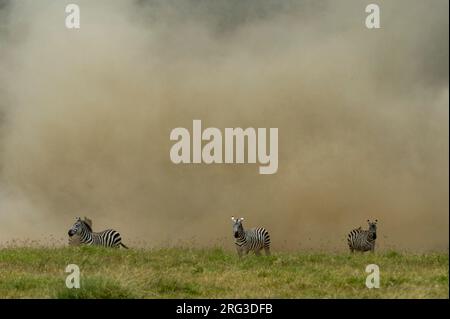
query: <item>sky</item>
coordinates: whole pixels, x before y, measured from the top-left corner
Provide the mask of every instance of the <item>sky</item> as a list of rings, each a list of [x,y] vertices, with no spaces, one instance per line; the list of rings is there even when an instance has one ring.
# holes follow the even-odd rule
[[[381,29],[367,29],[365,7],[371,1],[102,1],[80,1],[81,29],[66,29],[64,6],[60,1],[1,1],[0,6],[0,245],[16,240],[67,243],[67,232],[78,216],[92,218],[94,230],[117,229],[128,246],[149,246],[192,245],[201,247],[220,246],[233,249],[231,216],[245,217],[244,227],[264,226],[270,232],[274,250],[346,250],[346,234],[355,227],[367,227],[367,219],[378,219],[378,247],[382,250],[448,250],[449,220],[448,1],[378,1],[381,12]],[[203,127],[279,128],[278,172],[272,175],[260,175],[255,164],[175,165],[170,159],[170,131],[178,126],[192,130],[192,120],[201,119]]]

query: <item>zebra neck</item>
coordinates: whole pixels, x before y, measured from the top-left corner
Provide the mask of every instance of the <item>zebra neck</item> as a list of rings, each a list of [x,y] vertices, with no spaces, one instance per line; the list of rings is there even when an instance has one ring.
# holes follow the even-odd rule
[[[83,230],[80,237],[80,241],[83,243],[89,244],[92,243],[93,239],[92,237],[92,233],[87,230],[83,229]]]

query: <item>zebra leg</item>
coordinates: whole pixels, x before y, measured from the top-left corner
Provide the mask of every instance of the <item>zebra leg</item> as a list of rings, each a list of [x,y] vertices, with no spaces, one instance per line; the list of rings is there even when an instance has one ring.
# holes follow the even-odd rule
[[[265,253],[267,256],[271,255],[270,250],[270,248],[268,247],[264,247]]]
[[[236,250],[239,257],[240,258],[242,258],[242,249],[238,246],[236,246]]]
[[[256,256],[260,256],[261,255],[260,250],[261,249],[255,249],[255,251],[254,251]]]

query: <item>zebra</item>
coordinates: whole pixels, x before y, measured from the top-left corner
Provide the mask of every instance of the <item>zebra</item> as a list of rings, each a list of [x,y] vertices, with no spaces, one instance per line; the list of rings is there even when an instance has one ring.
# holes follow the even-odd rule
[[[266,255],[270,255],[270,238],[269,234],[267,230],[261,227],[253,228],[248,230],[244,230],[242,222],[245,218],[236,218],[232,215],[231,219],[233,222],[233,232],[235,239],[235,243],[237,252],[240,258],[243,254],[247,255],[250,251],[254,251],[255,255],[258,256],[260,255],[260,250],[264,249]]]
[[[82,220],[79,216],[68,232],[69,238],[70,236],[69,243],[75,246],[70,239],[75,238],[74,242],[78,244],[95,245],[99,246],[112,247],[117,247],[121,246],[128,249],[128,247],[121,242],[121,237],[118,231],[110,229],[99,232],[92,232],[92,222],[85,217],[85,220]]]
[[[351,231],[348,235],[347,240],[349,246],[350,252],[358,251],[363,252],[368,251],[375,252],[375,241],[377,237],[376,230],[377,232],[377,224],[378,220],[377,219],[373,222],[367,220],[369,226],[368,230],[364,230],[360,227]]]

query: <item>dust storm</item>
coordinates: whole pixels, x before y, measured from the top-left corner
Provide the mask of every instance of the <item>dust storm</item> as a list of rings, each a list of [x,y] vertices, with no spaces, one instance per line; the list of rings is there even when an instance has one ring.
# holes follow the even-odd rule
[[[51,236],[58,244],[66,244],[67,231],[78,215],[92,218],[94,230],[117,228],[128,246],[151,246],[184,245],[233,247],[230,216],[245,217],[245,227],[264,226],[271,232],[274,251],[310,249],[344,250],[346,232],[357,226],[366,227],[366,219],[379,219],[379,249],[448,250],[449,173],[448,72],[448,1],[433,0],[433,7],[423,1],[380,1],[382,29],[369,30],[364,26],[366,1],[100,1],[77,1],[81,11],[81,29],[66,29],[64,5],[59,1],[0,1],[0,6],[0,244],[16,239],[47,240]],[[171,130],[176,127],[190,127],[194,118],[211,127],[273,127],[279,129],[279,163],[276,175],[258,175],[252,165],[174,165],[169,158]]]

